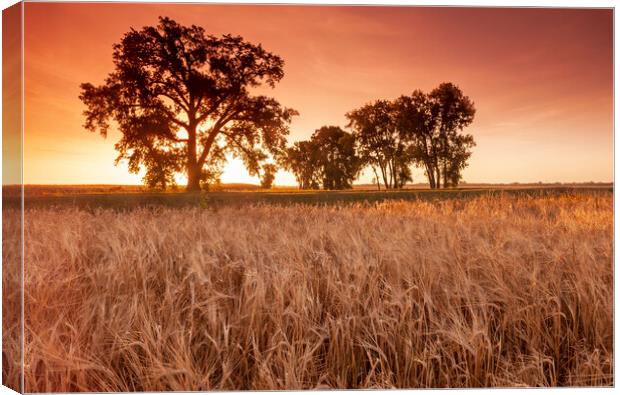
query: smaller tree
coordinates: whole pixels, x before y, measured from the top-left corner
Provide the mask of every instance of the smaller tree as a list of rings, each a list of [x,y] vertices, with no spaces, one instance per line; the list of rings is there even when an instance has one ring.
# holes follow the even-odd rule
[[[427,176],[431,188],[436,188],[456,186],[462,177],[461,172],[467,166],[467,162],[471,155],[471,149],[475,144],[473,136],[462,132],[464,128],[472,123],[475,113],[473,102],[455,85],[451,83],[443,83],[428,94],[418,90],[414,91],[411,96],[402,96],[394,101],[395,122],[402,138],[407,141],[408,147],[411,157],[417,165],[423,167]]]
[[[451,83],[443,83],[428,94],[432,108],[432,112],[437,118],[436,126],[437,130],[437,138],[435,142],[436,149],[435,154],[435,166],[437,177],[437,183],[441,182],[443,177],[443,187],[456,186],[461,177],[461,170],[467,166],[467,161],[471,155],[470,149],[475,145],[472,135],[463,134],[462,130],[473,122],[475,111],[474,103],[464,94],[459,87]]]
[[[352,183],[358,175],[361,167],[361,161],[356,152],[356,144],[355,137],[336,126],[324,126],[315,131],[311,138],[311,142],[316,146],[317,153],[316,157],[321,173],[321,177],[323,188],[330,190],[348,189],[352,188]]]
[[[349,121],[348,127],[352,128],[358,145],[359,154],[363,165],[371,167],[377,179],[381,179],[386,189],[401,188],[408,182],[412,180],[410,168],[414,161],[409,146],[409,141],[398,126],[396,108],[393,102],[386,100],[378,100],[345,114]]]
[[[320,185],[320,178],[321,174],[318,165],[317,154],[317,146],[310,141],[300,141],[295,143],[292,147],[287,148],[283,156],[279,157],[279,162],[283,168],[293,173],[299,185],[300,189],[319,189]]]
[[[223,169],[226,162],[225,150],[218,146],[213,149],[211,156],[205,161],[205,166],[202,170],[200,176],[200,186],[202,190],[208,191],[221,186],[221,177],[223,173]]]
[[[283,167],[292,172],[296,177],[301,189],[317,189],[321,188],[330,190],[351,188],[353,182],[359,173],[362,163],[356,152],[356,143],[353,135],[336,126],[324,126],[314,132],[310,140],[297,142],[287,150],[287,154],[282,163]]]
[[[449,187],[457,187],[462,178],[462,171],[468,164],[468,160],[471,156],[471,148],[476,145],[472,136],[468,134],[466,135],[457,135],[454,139],[449,153],[450,157],[447,159],[448,165],[446,169],[445,180],[446,180],[445,185]]]
[[[270,164],[263,165],[263,174],[261,178],[261,187],[264,189],[271,189],[273,185],[273,183],[275,179],[275,175],[277,171],[277,168],[275,164]]]
[[[416,165],[423,168],[428,178],[429,182],[431,188],[435,188],[437,184],[435,180],[435,148],[434,143],[435,139],[437,118],[434,114],[427,95],[420,90],[416,90],[409,96],[401,96],[394,101],[395,123],[402,137],[407,141],[408,147],[408,152]]]
[[[175,150],[160,150],[152,148],[143,158],[143,162],[146,168],[146,172],[143,178],[145,185],[150,189],[164,191],[169,188],[177,188],[175,177],[176,173],[182,170],[178,157],[182,155]]]

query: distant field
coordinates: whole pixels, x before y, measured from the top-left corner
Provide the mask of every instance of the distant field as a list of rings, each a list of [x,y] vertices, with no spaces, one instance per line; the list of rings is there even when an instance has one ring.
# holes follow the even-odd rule
[[[217,191],[187,194],[180,190],[176,192],[151,192],[140,186],[81,185],[69,186],[25,186],[26,207],[65,206],[117,208],[132,208],[156,205],[175,207],[192,206],[206,207],[228,205],[244,205],[258,203],[287,204],[303,203],[310,204],[322,204],[368,202],[373,203],[388,200],[419,200],[456,198],[503,193],[520,195],[559,194],[573,192],[578,193],[596,191],[613,191],[613,184],[553,184],[499,185],[469,184],[464,187],[441,190],[430,190],[419,185],[401,190],[391,191],[357,188],[352,190],[330,191],[301,190],[289,188],[276,188],[269,190],[262,190],[256,186],[247,184],[225,185]],[[3,187],[3,203],[8,207],[17,207],[21,204],[18,187]]]
[[[78,185],[25,185],[28,196],[53,196],[85,194],[147,193],[151,192],[143,185],[116,185],[104,184]],[[513,189],[536,188],[556,188],[560,187],[569,188],[599,188],[612,187],[613,183],[518,183],[500,184],[478,183],[462,183],[457,189],[461,190],[468,189]],[[299,188],[295,186],[275,186],[271,189],[266,190],[257,185],[241,183],[230,183],[211,188],[211,192],[269,192],[273,193],[284,192],[299,192]],[[370,184],[355,184],[352,190],[357,191],[378,191],[376,185]],[[423,183],[405,185],[404,190],[422,190],[429,189],[428,184]],[[3,194],[8,195],[19,194],[20,186],[3,186]],[[183,193],[183,187],[179,186],[176,190],[172,190],[165,193]],[[386,191],[382,187],[380,191]]]
[[[532,188],[516,190],[424,191],[395,192],[385,195],[368,192],[270,193],[222,193],[208,196],[226,203],[212,210],[201,206],[145,208],[138,205],[158,200],[176,204],[186,195],[164,194],[157,199],[141,194],[66,197],[41,197],[28,205],[25,214],[25,304],[26,308],[25,383],[27,392],[126,391],[351,388],[413,388],[547,386],[613,386],[613,195],[608,188]],[[19,379],[18,321],[20,303],[18,273],[5,266],[3,295],[8,326],[4,326],[3,378],[10,384]],[[3,261],[16,262],[19,255],[19,210],[4,209]],[[344,198],[353,204],[264,204],[268,196],[279,202],[331,202]],[[85,203],[117,207],[133,203],[135,210],[84,209]],[[411,200],[366,204],[360,201],[394,198]],[[239,208],[229,202],[244,202]]]

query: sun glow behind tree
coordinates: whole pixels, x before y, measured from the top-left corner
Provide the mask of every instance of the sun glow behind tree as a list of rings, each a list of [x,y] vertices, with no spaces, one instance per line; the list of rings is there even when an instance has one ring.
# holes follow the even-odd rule
[[[317,127],[326,124],[346,126],[345,112],[378,98],[392,98],[417,87],[427,92],[443,80],[455,81],[477,102],[480,112],[472,132],[477,142],[469,167],[463,173],[467,183],[610,181],[613,177],[613,109],[612,14],[611,10],[438,8],[420,7],[290,7],[285,14],[281,6],[153,4],[107,4],[35,3],[25,3],[25,89],[29,92],[24,99],[24,181],[33,184],[141,184],[141,175],[129,174],[126,164],[113,166],[118,132],[111,130],[107,140],[84,132],[77,86],[83,81],[102,82],[111,67],[111,45],[129,29],[151,24],[163,13],[186,25],[197,24],[218,35],[228,33],[239,34],[254,43],[260,43],[284,58],[286,76],[275,90],[260,91],[301,112],[292,125],[289,143],[308,138]],[[357,183],[370,184],[375,174],[365,170]],[[422,172],[414,172],[414,184],[424,179]]]

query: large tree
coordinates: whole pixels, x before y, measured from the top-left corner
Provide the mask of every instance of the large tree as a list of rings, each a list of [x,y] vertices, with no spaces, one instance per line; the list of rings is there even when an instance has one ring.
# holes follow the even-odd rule
[[[106,136],[113,120],[122,136],[115,147],[119,153],[117,162],[127,159],[130,171],[137,173],[142,168],[146,170],[145,182],[152,186],[174,183],[174,175],[180,172],[187,174],[187,191],[199,190],[201,182],[218,173],[227,151],[242,158],[251,175],[257,175],[269,156],[277,157],[284,152],[290,122],[296,111],[283,107],[275,99],[250,93],[252,89],[262,86],[274,87],[283,76],[283,60],[260,46],[245,42],[242,37],[229,35],[218,37],[206,34],[203,28],[196,26],[183,26],[168,18],[160,18],[157,26],[148,26],[138,30],[131,29],[113,49],[114,68],[102,85],[82,84],[80,99],[87,105],[85,127]]]
[[[363,164],[371,167],[377,180],[382,180],[386,189],[401,188],[412,179],[410,167],[413,163],[413,158],[410,151],[408,137],[402,133],[396,121],[395,105],[392,101],[384,100],[378,100],[372,103],[367,104],[346,114],[349,121],[348,127],[352,128],[359,147],[359,152]]]

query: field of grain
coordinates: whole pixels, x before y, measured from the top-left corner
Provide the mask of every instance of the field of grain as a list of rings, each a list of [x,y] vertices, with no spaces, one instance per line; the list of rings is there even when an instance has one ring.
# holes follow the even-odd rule
[[[485,195],[456,199],[417,200],[345,205],[259,204],[234,207],[137,208],[129,210],[33,207],[26,212],[25,299],[25,390],[29,392],[248,389],[566,386],[613,386],[613,195],[609,191],[548,195]],[[3,379],[9,383],[18,381],[17,344],[5,347]],[[16,300],[16,288],[7,287],[16,277],[4,273],[4,301]],[[3,258],[10,261],[18,250],[4,247]],[[13,216],[6,215],[5,226],[15,225]],[[5,333],[15,333],[17,327],[5,327]]]

